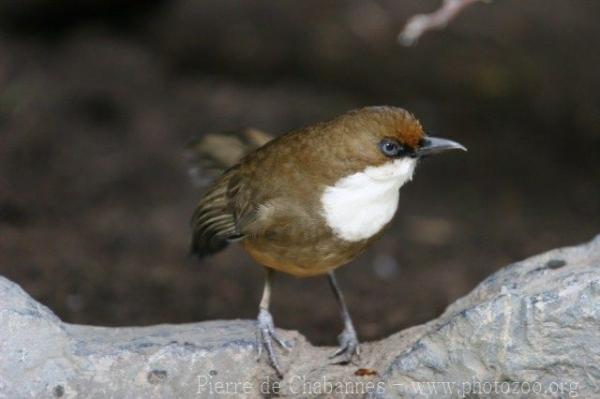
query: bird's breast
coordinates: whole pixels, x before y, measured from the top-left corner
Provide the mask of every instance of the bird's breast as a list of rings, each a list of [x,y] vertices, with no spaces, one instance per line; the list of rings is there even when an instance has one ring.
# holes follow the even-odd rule
[[[328,225],[336,236],[343,240],[352,242],[365,240],[375,235],[391,221],[397,209],[398,205],[400,187],[411,179],[416,165],[416,160],[408,158],[391,161],[381,166],[369,167],[364,170],[342,178],[333,185],[325,188],[321,197],[322,214]]]

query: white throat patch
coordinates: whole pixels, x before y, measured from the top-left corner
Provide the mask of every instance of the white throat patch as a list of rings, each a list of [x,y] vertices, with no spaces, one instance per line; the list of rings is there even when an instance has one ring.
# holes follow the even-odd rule
[[[412,158],[401,158],[377,167],[369,167],[362,171],[345,177],[339,180],[332,186],[326,188],[321,198],[323,213],[327,223],[337,236],[347,241],[359,241],[370,237],[377,233],[392,219],[398,206],[399,190],[402,185],[411,180],[416,164],[416,160]]]

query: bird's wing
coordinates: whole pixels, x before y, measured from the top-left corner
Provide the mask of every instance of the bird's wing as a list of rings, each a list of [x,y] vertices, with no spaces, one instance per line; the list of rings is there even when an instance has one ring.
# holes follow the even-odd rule
[[[192,252],[200,257],[215,253],[226,247],[229,241],[235,239],[239,235],[230,203],[230,198],[228,193],[231,180],[235,177],[237,167],[233,168],[225,173],[209,188],[200,201],[197,206],[191,221],[193,231],[192,246]]]
[[[191,222],[193,230],[192,252],[202,257],[215,253],[226,247],[228,243],[242,238],[246,235],[245,227],[253,223],[258,207],[253,207],[253,193],[242,188],[243,180],[239,174],[239,163],[243,156],[269,142],[274,137],[256,129],[248,129],[241,132],[207,134],[189,144],[186,153],[190,166],[190,173],[194,181],[201,186],[206,186],[213,180],[215,175],[222,173],[207,190],[198,204]]]
[[[260,201],[256,196],[256,191],[244,184],[245,179],[239,173],[240,166],[236,165],[221,176],[202,198],[198,204],[192,219],[193,236],[192,245],[192,252],[201,257],[213,254],[224,248],[231,242],[243,239],[248,234],[252,234],[256,227],[256,221],[261,208]]]

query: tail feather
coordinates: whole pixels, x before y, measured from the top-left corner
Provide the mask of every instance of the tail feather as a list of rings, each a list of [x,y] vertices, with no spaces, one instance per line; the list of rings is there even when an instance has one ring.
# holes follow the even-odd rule
[[[255,129],[247,129],[238,133],[233,132],[221,133],[210,133],[191,141],[186,148],[186,156],[189,167],[189,174],[193,182],[199,186],[206,186],[222,173],[236,164],[248,153],[260,147],[270,141],[273,137],[262,131]]]

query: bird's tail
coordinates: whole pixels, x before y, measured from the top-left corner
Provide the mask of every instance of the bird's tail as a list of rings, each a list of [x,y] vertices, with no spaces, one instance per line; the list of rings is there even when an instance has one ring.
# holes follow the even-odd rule
[[[218,176],[228,169],[237,164],[246,154],[260,147],[270,141],[273,137],[265,132],[255,129],[250,128],[240,132],[214,133],[209,133],[191,141],[186,148],[186,157],[189,167],[189,174],[193,182],[199,186],[206,186]]]

